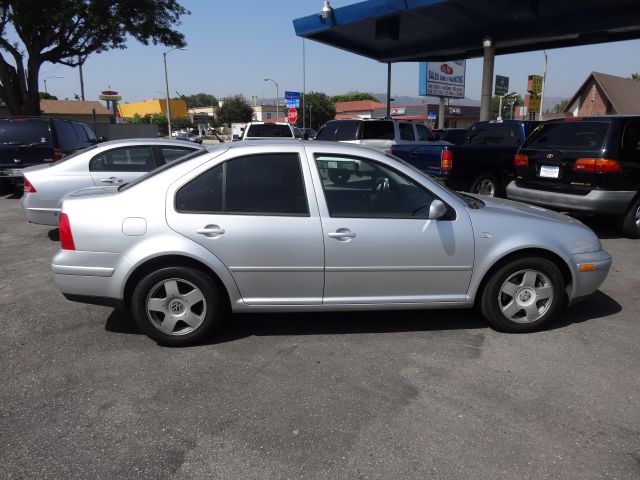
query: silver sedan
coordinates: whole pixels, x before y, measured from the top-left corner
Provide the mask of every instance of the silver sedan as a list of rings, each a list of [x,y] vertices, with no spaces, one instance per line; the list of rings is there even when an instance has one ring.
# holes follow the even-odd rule
[[[27,220],[33,223],[51,225],[58,225],[58,216],[63,198],[76,190],[103,185],[110,185],[130,182],[145,173],[158,167],[202,148],[192,143],[157,139],[129,139],[104,142],[83,150],[54,163],[35,166],[24,169],[24,194],[20,201]]]
[[[60,218],[61,249],[51,261],[55,284],[69,300],[127,308],[141,329],[160,344],[178,346],[200,342],[216,328],[225,312],[264,312],[449,308],[470,308],[476,305],[493,328],[514,332],[534,331],[557,317],[566,305],[594,292],[607,276],[612,260],[594,233],[577,220],[540,208],[506,200],[454,193],[401,161],[374,150],[328,142],[263,141],[230,143],[160,168],[123,187],[103,187],[76,192],[64,201]],[[349,180],[337,184],[332,181],[332,170],[350,171]]]

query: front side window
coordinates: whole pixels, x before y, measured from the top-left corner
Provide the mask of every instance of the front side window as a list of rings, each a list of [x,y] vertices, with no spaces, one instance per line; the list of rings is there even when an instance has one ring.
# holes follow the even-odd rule
[[[345,120],[343,121],[337,122],[337,126],[334,139],[336,141],[353,141],[357,139],[357,135],[358,127],[360,122],[358,121]]]
[[[109,150],[101,153],[92,158],[89,165],[90,171],[137,172],[149,172],[157,167],[153,154],[152,147],[148,146],[138,146],[136,147],[126,147]]]
[[[426,189],[408,177],[382,164],[366,158],[341,156],[325,154],[317,154],[316,163],[322,182],[324,194],[331,217],[370,218],[426,218],[434,195]]]
[[[367,121],[363,122],[362,135],[363,140],[373,139],[374,140],[392,140],[395,138],[394,129],[394,125],[392,121],[379,120],[381,121]]]
[[[205,172],[181,187],[176,196],[176,208],[179,212],[192,213],[217,213],[271,215],[308,215],[308,208],[299,156],[294,153],[276,153],[245,156],[230,160]]]

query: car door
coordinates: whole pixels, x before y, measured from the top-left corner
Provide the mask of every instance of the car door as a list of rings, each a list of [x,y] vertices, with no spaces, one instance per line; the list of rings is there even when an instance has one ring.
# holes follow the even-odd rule
[[[259,305],[291,305],[320,304],[322,300],[324,257],[323,237],[317,205],[312,193],[313,202],[308,202],[308,191],[312,191],[308,166],[300,161],[304,150],[300,148],[268,152],[262,147],[251,154],[238,155],[233,149],[224,156],[222,163],[204,165],[187,180],[180,180],[169,190],[167,200],[167,220],[172,229],[208,249],[224,263],[233,275],[245,303]]]
[[[93,156],[89,162],[89,169],[93,182],[96,186],[117,185],[130,182],[134,180],[145,173],[155,169],[158,165],[154,152],[153,146],[149,145],[138,145],[136,146],[126,146],[105,150]]]
[[[422,304],[436,302],[457,302],[465,300],[472,271],[474,244],[472,228],[466,208],[449,206],[447,216],[439,220],[428,220],[429,205],[437,196],[415,179],[378,159],[323,153],[314,153],[316,191],[322,192],[319,202],[325,241],[325,290],[323,302],[327,304],[364,303]],[[344,163],[351,165],[352,174],[348,181],[338,184],[332,181],[328,170],[341,167]]]

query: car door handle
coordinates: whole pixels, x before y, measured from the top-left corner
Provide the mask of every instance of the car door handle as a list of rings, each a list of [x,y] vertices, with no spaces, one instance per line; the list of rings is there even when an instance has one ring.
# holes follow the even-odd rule
[[[111,177],[103,179],[100,180],[101,183],[113,184],[116,183],[122,183],[123,181],[123,179],[118,178],[114,176]]]
[[[225,233],[225,230],[216,225],[208,225],[204,227],[196,230],[196,233],[199,234],[203,235],[207,237],[215,237],[221,235]]]
[[[356,234],[348,229],[344,228],[341,228],[337,230],[338,231],[328,233],[328,237],[340,240],[346,240],[351,239],[356,237]]]

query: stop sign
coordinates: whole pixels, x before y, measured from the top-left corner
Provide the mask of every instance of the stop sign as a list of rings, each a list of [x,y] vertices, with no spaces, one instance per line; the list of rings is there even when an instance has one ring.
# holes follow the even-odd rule
[[[288,119],[290,123],[294,123],[297,121],[298,113],[297,115],[297,110],[294,108],[289,108],[287,114]]]

